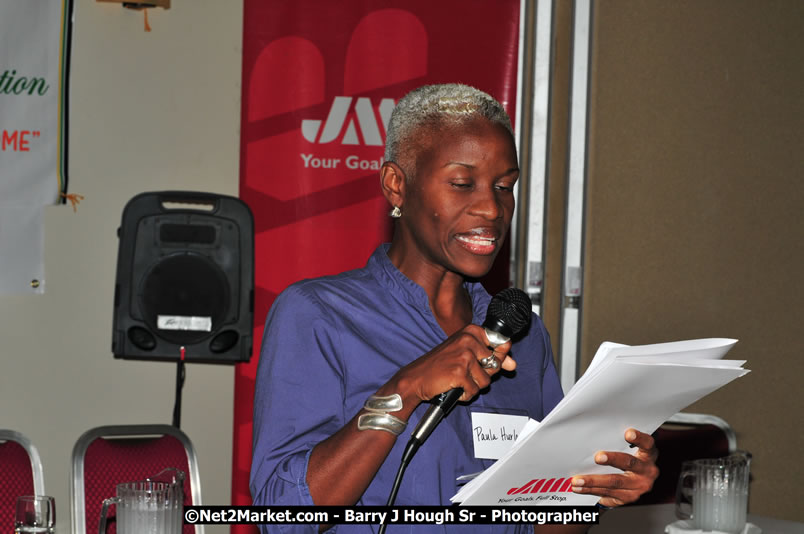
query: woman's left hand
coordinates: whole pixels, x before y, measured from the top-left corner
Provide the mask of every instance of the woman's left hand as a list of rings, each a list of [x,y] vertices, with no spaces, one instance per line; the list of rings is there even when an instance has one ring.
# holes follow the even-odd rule
[[[574,476],[572,490],[577,493],[592,494],[601,496],[599,503],[607,507],[614,507],[636,501],[641,495],[649,491],[660,472],[655,463],[658,453],[652,436],[629,428],[625,433],[625,440],[638,448],[634,454],[618,452],[601,451],[595,454],[595,462],[601,465],[607,465],[621,469],[623,473],[591,475]]]

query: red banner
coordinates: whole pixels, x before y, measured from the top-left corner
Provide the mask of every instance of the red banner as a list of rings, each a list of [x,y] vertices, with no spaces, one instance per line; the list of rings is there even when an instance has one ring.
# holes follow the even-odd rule
[[[461,82],[482,89],[499,99],[514,118],[519,37],[519,0],[370,0],[346,2],[311,0],[288,2],[245,1],[244,13],[240,197],[250,205],[255,217],[255,354],[249,364],[237,366],[235,381],[234,445],[232,505],[251,504],[248,481],[251,459],[252,404],[260,341],[267,312],[277,294],[294,281],[363,266],[377,244],[390,239],[389,208],[378,185],[384,147],[385,129],[395,102],[409,90],[427,83]],[[499,287],[507,285],[507,251],[502,252],[495,271]],[[232,532],[254,532],[254,527],[238,526]]]

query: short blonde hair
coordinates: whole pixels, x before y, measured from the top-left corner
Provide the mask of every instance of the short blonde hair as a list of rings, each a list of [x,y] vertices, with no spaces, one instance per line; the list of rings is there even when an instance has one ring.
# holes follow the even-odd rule
[[[416,167],[416,149],[418,145],[411,137],[424,126],[436,129],[440,126],[458,125],[480,118],[484,118],[505,128],[513,138],[514,134],[508,114],[498,101],[486,93],[468,85],[453,83],[422,86],[406,94],[397,104],[392,113],[387,132],[384,161],[396,163],[411,179]]]

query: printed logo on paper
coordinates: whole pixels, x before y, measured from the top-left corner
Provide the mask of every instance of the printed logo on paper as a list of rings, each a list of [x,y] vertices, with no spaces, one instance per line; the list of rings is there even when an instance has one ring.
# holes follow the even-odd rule
[[[498,503],[531,503],[538,502],[545,503],[549,502],[558,504],[567,501],[567,497],[559,494],[562,493],[571,493],[572,477],[565,478],[552,478],[546,479],[542,478],[532,479],[522,486],[510,488],[507,493],[508,498],[500,498]]]

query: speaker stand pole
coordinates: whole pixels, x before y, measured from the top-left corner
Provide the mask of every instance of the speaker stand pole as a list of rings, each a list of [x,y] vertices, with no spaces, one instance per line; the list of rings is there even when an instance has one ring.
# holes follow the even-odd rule
[[[176,384],[175,405],[174,403],[173,420],[172,425],[180,429],[181,409],[181,398],[183,385],[185,377],[184,375],[185,371],[184,366],[185,348],[181,346],[181,355],[180,360],[177,364]]]

